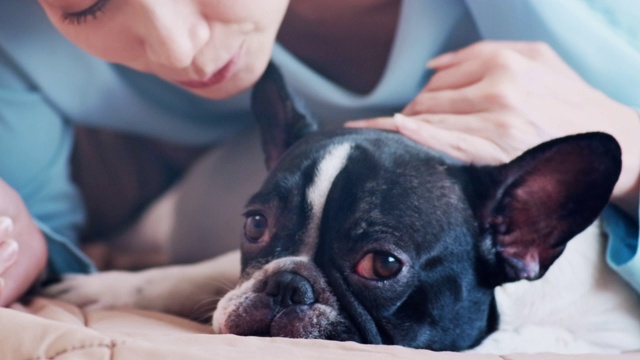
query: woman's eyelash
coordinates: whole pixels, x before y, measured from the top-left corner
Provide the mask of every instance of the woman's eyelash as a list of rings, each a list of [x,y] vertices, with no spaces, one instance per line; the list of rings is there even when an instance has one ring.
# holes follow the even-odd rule
[[[88,20],[89,16],[95,20],[101,12],[103,12],[105,7],[109,0],[97,0],[94,4],[83,10],[77,12],[69,13],[62,13],[62,20],[73,25],[79,25],[84,23]]]

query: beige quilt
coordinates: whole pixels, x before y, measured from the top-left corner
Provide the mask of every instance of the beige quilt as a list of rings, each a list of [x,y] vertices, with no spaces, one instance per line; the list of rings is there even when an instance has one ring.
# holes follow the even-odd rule
[[[365,345],[349,342],[337,342],[322,340],[302,340],[275,338],[241,337],[230,335],[214,335],[208,326],[166,314],[137,310],[83,311],[72,305],[54,300],[38,298],[27,306],[17,304],[8,309],[0,308],[0,359],[46,359],[65,360],[78,359],[115,360],[134,359],[138,360],[153,359],[276,359],[280,360],[323,359],[362,359],[371,360],[410,359],[441,359],[445,360],[484,359],[488,360],[507,359],[535,360],[540,359],[609,359],[613,360],[640,359],[640,353],[610,356],[589,355],[565,356],[548,354],[526,355],[478,355],[455,353],[442,353],[404,348],[396,346]]]

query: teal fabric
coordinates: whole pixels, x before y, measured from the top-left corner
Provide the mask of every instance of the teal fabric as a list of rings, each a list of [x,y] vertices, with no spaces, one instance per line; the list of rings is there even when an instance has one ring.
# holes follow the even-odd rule
[[[0,0],[0,149],[11,156],[0,157],[0,177],[18,190],[49,241],[51,267],[56,273],[92,271],[92,265],[76,248],[76,236],[85,216],[81,200],[69,176],[69,153],[73,142],[72,127],[77,124],[114,129],[186,144],[210,144],[222,141],[251,123],[248,92],[224,101],[202,99],[151,76],[100,61],[78,50],[51,27],[36,1]],[[322,77],[297,59],[277,43],[272,58],[281,68],[290,87],[309,112],[329,126],[348,120],[391,114],[403,108],[421,89],[431,74],[425,67],[426,61],[443,52],[459,48],[482,39],[546,41],[591,84],[622,103],[640,109],[640,62],[639,29],[640,7],[632,0],[403,0],[398,30],[387,66],[378,85],[369,94],[355,94]],[[638,239],[637,219],[626,219],[614,210],[605,220],[612,248],[621,250],[610,251],[610,262],[629,282],[638,286],[640,257],[636,256]]]
[[[603,213],[602,217],[605,230],[609,236],[609,241],[607,251],[607,261],[610,267],[617,271],[636,291],[640,292],[640,259],[638,218],[632,219],[624,213],[614,206],[609,206]]]

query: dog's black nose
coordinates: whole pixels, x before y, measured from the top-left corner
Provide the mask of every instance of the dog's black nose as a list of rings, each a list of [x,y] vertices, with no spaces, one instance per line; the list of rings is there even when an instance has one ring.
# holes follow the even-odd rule
[[[272,297],[275,305],[283,307],[288,307],[292,305],[310,305],[316,302],[312,284],[304,277],[296,273],[285,271],[272,274],[267,281],[265,294]]]

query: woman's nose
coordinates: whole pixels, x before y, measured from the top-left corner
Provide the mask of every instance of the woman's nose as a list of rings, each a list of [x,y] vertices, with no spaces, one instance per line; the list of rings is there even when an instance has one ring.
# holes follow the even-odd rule
[[[145,10],[148,14],[141,26],[140,35],[143,41],[146,55],[150,62],[173,68],[184,68],[190,65],[198,52],[207,42],[210,36],[210,30],[206,20],[202,16],[194,1],[156,0],[142,1],[146,4]]]

